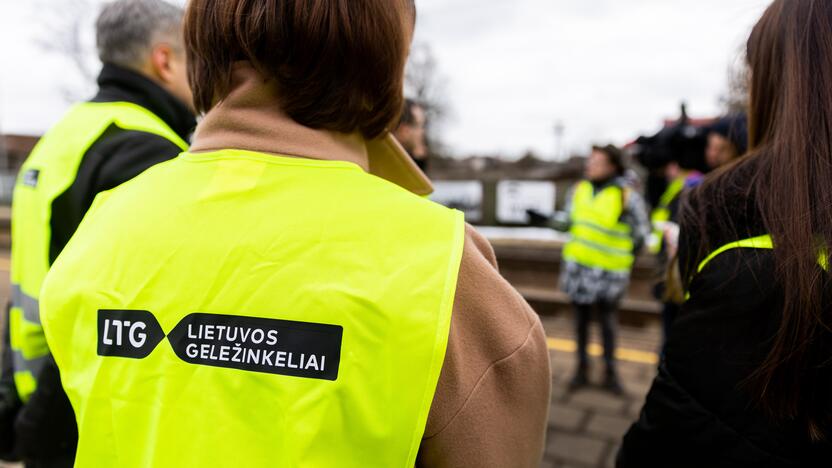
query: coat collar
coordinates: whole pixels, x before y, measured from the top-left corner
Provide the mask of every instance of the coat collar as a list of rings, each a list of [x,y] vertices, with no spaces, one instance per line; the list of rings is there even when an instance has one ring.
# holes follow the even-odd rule
[[[311,159],[347,161],[356,164],[366,171],[396,184],[418,195],[429,195],[433,190],[429,180],[392,135],[388,134],[381,138],[367,141],[360,133],[346,134],[306,127],[292,120],[281,108],[275,84],[265,79],[247,62],[238,62],[233,69],[231,90],[227,97],[207,113],[197,127],[191,152],[207,152],[225,149],[237,149]]]

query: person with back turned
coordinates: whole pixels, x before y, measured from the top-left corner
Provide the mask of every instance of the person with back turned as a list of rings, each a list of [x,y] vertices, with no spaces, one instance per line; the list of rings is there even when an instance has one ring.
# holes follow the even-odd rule
[[[204,113],[190,151],[99,197],[48,275],[41,297],[44,328],[79,423],[78,468],[98,466],[105,460],[122,467],[217,466],[273,467],[535,467],[540,464],[549,406],[550,374],[545,336],[539,318],[496,270],[492,248],[456,212],[425,199],[431,184],[390,134],[402,110],[404,69],[416,18],[413,0],[336,0],[325,2],[298,0],[190,0],[185,23],[190,78],[197,108]]]
[[[104,6],[96,24],[98,52],[104,66],[98,78],[99,92],[92,100],[74,106],[40,141],[22,167],[15,189],[13,202],[11,267],[12,297],[3,373],[0,440],[4,452],[12,451],[29,466],[72,466],[77,439],[74,415],[64,392],[42,328],[39,310],[41,284],[50,266],[72,236],[97,194],[114,188],[156,164],[172,158],[187,148],[186,142],[195,125],[186,70],[181,26],[183,10],[158,0],[121,0]]]
[[[829,467],[832,459],[832,287],[829,252],[832,241],[832,12],[832,2],[821,0],[774,0],[754,28],[747,43],[747,57],[751,71],[748,154],[723,167],[690,192],[681,210],[681,231],[678,255],[682,281],[689,295],[669,333],[664,356],[639,418],[624,437],[618,460],[618,467]]]

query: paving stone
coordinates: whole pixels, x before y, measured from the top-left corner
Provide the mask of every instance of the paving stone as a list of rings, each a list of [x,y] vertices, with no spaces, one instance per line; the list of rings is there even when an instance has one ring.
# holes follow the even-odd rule
[[[627,417],[607,416],[605,415],[596,414],[591,416],[587,426],[586,433],[595,434],[611,440],[615,442],[619,442],[623,436],[630,427],[633,422]]]
[[[572,367],[558,366],[554,366],[551,372],[552,378],[554,382],[566,385],[572,377],[573,371]]]
[[[646,380],[648,377],[648,372],[644,364],[637,364],[626,362],[619,362],[617,366],[617,370],[621,377],[626,378],[629,380]]]
[[[644,404],[644,400],[640,399],[633,402],[629,406],[626,413],[631,419],[636,420],[640,416],[641,410]]]
[[[626,389],[629,394],[635,397],[642,398],[647,395],[652,384],[652,380],[644,380],[626,379]]]
[[[629,402],[625,397],[619,397],[597,389],[584,389],[576,392],[571,395],[567,402],[571,405],[573,404],[580,407],[594,409],[609,414],[622,414]]]
[[[587,418],[587,410],[578,408],[565,406],[561,404],[552,404],[549,410],[549,426],[558,429],[569,431],[578,431],[581,427]]]
[[[562,402],[566,398],[569,393],[567,383],[563,382],[553,382],[551,393],[551,402]]]
[[[608,443],[600,440],[583,436],[579,436],[567,434],[560,432],[555,432],[550,438],[546,453],[550,456],[563,460],[567,462],[596,466],[602,462]]]
[[[556,466],[557,466],[555,461],[550,459],[545,459],[540,463],[540,468],[556,468]]]
[[[605,468],[615,468],[615,464],[620,445],[616,444],[610,450],[606,459]]]

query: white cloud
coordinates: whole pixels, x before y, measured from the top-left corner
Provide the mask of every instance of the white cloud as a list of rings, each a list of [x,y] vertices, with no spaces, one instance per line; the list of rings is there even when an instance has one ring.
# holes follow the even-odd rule
[[[417,40],[431,43],[442,70],[450,79],[449,92],[457,118],[447,126],[447,138],[457,152],[518,153],[529,147],[545,155],[554,152],[554,123],[561,119],[566,125],[567,148],[579,148],[595,141],[626,142],[641,133],[655,130],[662,118],[675,116],[680,102],[685,99],[694,115],[712,115],[718,112],[718,96],[725,90],[728,64],[734,60],[751,27],[768,2],[763,0],[628,0],[516,0],[512,2],[473,2],[422,0]]]
[[[718,113],[718,97],[725,87],[727,69],[768,0],[417,0],[419,15],[417,41],[430,43],[438,59],[441,71],[448,79],[448,95],[453,103],[454,117],[445,127],[447,140],[457,153],[518,154],[529,148],[546,155],[554,152],[554,123],[561,119],[566,125],[566,147],[578,149],[595,141],[626,142],[641,133],[656,130],[662,118],[675,116],[680,101],[686,100],[693,115],[712,115]],[[0,6],[0,39],[3,45],[0,60],[9,65],[0,70],[0,125],[5,132],[40,133],[61,116],[68,104],[61,90],[78,85],[78,77],[69,61],[45,53],[33,43],[45,33],[32,25],[38,14],[32,2],[5,2]]]

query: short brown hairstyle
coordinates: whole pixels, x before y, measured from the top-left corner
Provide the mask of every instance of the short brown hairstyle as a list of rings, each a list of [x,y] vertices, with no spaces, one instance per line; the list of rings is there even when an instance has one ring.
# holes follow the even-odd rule
[[[607,158],[611,165],[613,165],[618,176],[623,176],[627,170],[625,161],[623,151],[614,145],[610,144],[605,146],[594,145],[591,150],[604,154]]]
[[[206,113],[230,93],[233,63],[247,60],[267,79],[274,82],[280,95],[281,107],[296,122],[312,128],[347,133],[359,131],[367,138],[377,138],[396,125],[403,103],[404,73],[415,17],[415,0],[190,0],[185,17],[185,40],[189,62],[188,71],[197,110]]]

